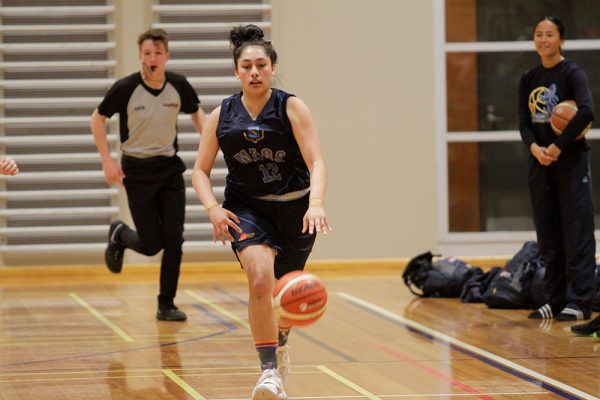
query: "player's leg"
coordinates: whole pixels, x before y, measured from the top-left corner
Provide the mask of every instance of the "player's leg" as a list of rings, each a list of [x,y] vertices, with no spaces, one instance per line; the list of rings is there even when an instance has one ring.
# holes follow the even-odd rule
[[[279,232],[279,240],[282,250],[276,255],[275,262],[275,276],[277,279],[289,272],[296,270],[303,270],[314,245],[316,238],[316,234],[311,235],[307,233],[302,233],[302,219],[308,207],[308,195],[306,197],[292,201],[282,203],[277,206],[280,220],[288,221],[285,225]],[[284,382],[285,383],[290,375],[291,369],[290,346],[288,344],[288,340],[292,327],[285,324],[280,321],[279,325],[277,357],[278,368]]]
[[[156,196],[163,184],[164,179],[157,173],[160,169],[160,165],[152,160],[140,159],[129,157],[122,157],[122,167],[125,174],[124,184],[127,194],[127,198],[130,212],[137,231],[128,228],[123,230],[120,236],[121,242],[127,247],[139,253],[150,256],[154,255],[162,249],[162,241],[158,205]]]
[[[285,398],[285,392],[277,367],[276,351],[278,345],[277,320],[272,301],[275,279],[273,270],[275,255],[275,249],[265,244],[258,244],[245,247],[236,253],[247,276],[249,293],[248,315],[250,326],[256,349],[258,351],[263,372],[252,394],[252,399],[271,399],[275,400]]]
[[[544,278],[544,296],[547,302],[543,306],[529,314],[529,318],[538,319],[553,319],[562,309],[566,303],[565,294],[566,290],[565,286],[564,257],[562,245],[562,231],[560,223],[558,198],[553,169],[542,166],[532,157],[529,174],[529,187],[537,238],[541,256],[546,268]]]
[[[591,303],[594,296],[595,252],[594,223],[594,215],[592,199],[591,177],[587,152],[563,153],[557,168],[557,175],[558,191],[560,198],[560,213],[562,222],[565,258],[566,288],[566,295],[567,305],[556,318],[559,320],[574,320],[589,319],[591,315]]]
[[[119,273],[122,268],[124,252],[127,247],[141,254],[150,255],[156,254],[161,248],[158,214],[154,194],[159,187],[144,181],[135,180],[137,170],[129,171],[124,160],[123,168],[128,177],[124,179],[124,185],[126,190],[129,207],[137,232],[122,221],[118,220],[111,223],[108,235],[108,243],[105,253],[105,262],[109,270],[114,273]]]

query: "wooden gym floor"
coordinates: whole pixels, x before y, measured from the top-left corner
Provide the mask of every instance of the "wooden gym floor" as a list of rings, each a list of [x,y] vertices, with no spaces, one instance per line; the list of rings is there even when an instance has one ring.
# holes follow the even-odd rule
[[[154,319],[158,267],[126,267],[121,275],[110,275],[103,267],[0,269],[0,400],[127,399],[248,399],[259,374],[257,356],[253,348],[246,315],[247,290],[243,273],[231,267],[221,274],[218,267],[198,272],[201,268],[184,266],[176,304],[189,314],[187,323],[159,322]],[[600,341],[589,337],[576,337],[569,333],[570,323],[543,323],[526,319],[527,310],[491,310],[480,304],[461,304],[458,299],[416,299],[404,286],[399,268],[362,269],[364,268],[312,269],[326,283],[329,295],[328,309],[322,320],[310,327],[291,332],[292,374],[286,387],[289,399],[576,399],[600,398]]]

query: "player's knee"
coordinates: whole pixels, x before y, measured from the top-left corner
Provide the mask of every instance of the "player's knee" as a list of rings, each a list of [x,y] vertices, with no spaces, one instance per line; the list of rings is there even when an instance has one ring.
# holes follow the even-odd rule
[[[159,235],[153,237],[149,237],[142,241],[140,248],[140,253],[147,256],[154,256],[163,249],[163,243]]]
[[[259,276],[254,279],[253,278],[249,284],[250,295],[259,300],[272,297],[273,285],[272,279],[266,276]]]
[[[153,256],[160,252],[162,250],[162,246],[159,244],[154,244],[156,245],[148,246],[143,246],[141,249],[141,253],[146,256]]]

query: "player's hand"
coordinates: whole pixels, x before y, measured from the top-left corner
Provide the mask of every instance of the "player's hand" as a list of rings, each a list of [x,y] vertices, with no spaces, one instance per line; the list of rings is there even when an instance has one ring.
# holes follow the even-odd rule
[[[0,161],[0,173],[4,175],[14,176],[15,175],[19,172],[18,166],[14,160],[10,158],[5,158],[4,160]]]
[[[308,232],[311,236],[314,232],[318,233],[322,233],[325,235],[329,232],[333,230],[329,223],[327,215],[325,210],[322,205],[311,205],[307,210],[303,218],[303,226],[302,233]]]
[[[230,228],[241,234],[242,230],[238,225],[240,222],[237,216],[232,212],[219,206],[215,206],[208,210],[208,214],[210,221],[213,225],[213,241],[215,242],[219,240],[225,245],[227,240],[234,241],[234,239],[229,230]]]
[[[110,186],[117,184],[123,187],[123,179],[125,176],[120,166],[115,160],[111,158],[111,159],[102,163],[106,183]]]
[[[558,159],[549,154],[546,147],[541,147],[535,143],[531,145],[530,150],[533,156],[537,159],[540,164],[544,166],[549,166]]]
[[[561,153],[561,149],[557,146],[555,144],[551,144],[546,150],[545,148],[545,154],[550,157],[554,159],[554,161],[558,160],[559,157]]]

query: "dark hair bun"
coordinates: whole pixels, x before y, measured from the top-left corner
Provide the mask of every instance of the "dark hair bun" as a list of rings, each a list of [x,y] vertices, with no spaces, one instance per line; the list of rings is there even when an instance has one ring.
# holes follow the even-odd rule
[[[230,34],[230,41],[235,48],[240,47],[243,43],[250,42],[260,41],[264,38],[264,34],[261,28],[255,25],[250,24],[245,26],[238,26],[231,29]]]

